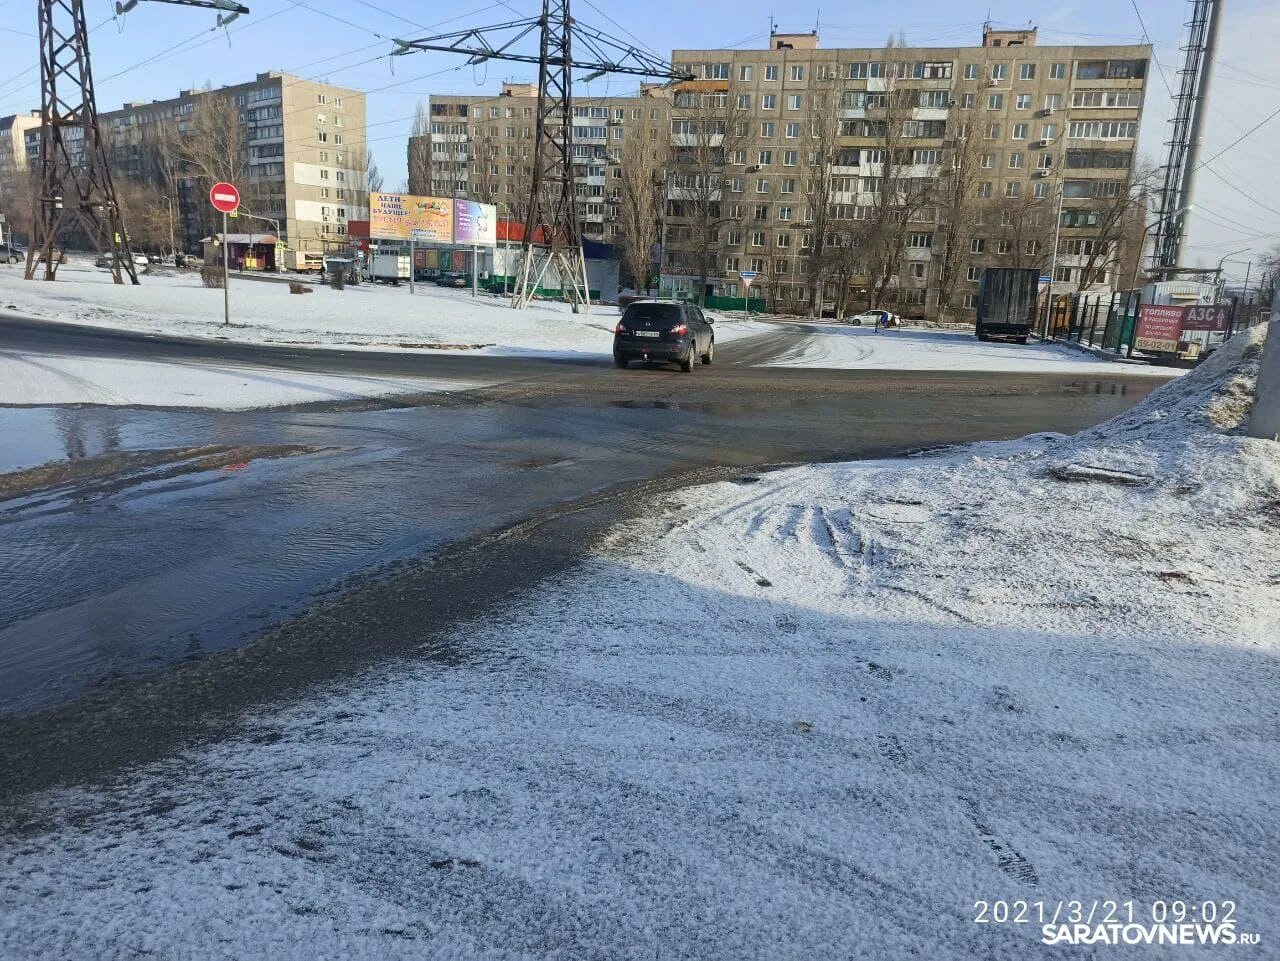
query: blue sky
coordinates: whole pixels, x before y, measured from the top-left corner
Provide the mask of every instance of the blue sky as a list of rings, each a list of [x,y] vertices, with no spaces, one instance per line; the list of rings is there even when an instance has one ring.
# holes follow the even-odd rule
[[[100,110],[113,109],[125,101],[169,97],[183,87],[240,82],[265,69],[278,69],[367,91],[370,144],[389,185],[405,178],[405,144],[415,104],[432,92],[467,93],[492,91],[505,79],[531,79],[531,68],[507,63],[472,69],[441,53],[388,58],[391,37],[409,37],[504,20],[536,12],[530,0],[464,0],[447,7],[397,0],[248,0],[253,12],[224,31],[214,28],[214,13],[142,1],[121,23],[113,19],[110,0],[85,0]],[[578,18],[614,33],[625,32],[667,57],[672,47],[765,46],[771,14],[783,31],[820,28],[823,47],[882,45],[889,34],[902,29],[911,45],[964,45],[977,43],[987,6],[920,0],[862,11],[851,7],[786,5],[760,0],[696,3],[685,0],[649,0],[644,4],[575,0]],[[1279,116],[1215,161],[1198,183],[1188,260],[1210,265],[1242,248],[1260,251],[1280,242],[1280,180],[1275,174],[1280,131]],[[1280,45],[1280,4],[1235,0],[1228,8],[1203,157],[1212,157],[1280,105],[1280,58],[1271,53]],[[1041,43],[1138,42],[1144,32],[1131,2],[1064,2],[992,5],[989,14],[996,23],[1038,24]],[[30,0],[0,0],[0,115],[38,107],[35,4]],[[1191,6],[1185,0],[1137,0],[1169,85],[1175,86],[1181,36]],[[1163,160],[1169,97],[1157,71],[1151,83],[1140,148],[1144,155]],[[601,79],[587,88],[595,94],[626,92],[636,85],[628,79]]]

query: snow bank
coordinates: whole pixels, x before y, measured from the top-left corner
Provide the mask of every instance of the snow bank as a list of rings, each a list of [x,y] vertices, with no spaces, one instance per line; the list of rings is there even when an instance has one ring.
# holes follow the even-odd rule
[[[1155,899],[1234,900],[1239,930],[1262,932],[1262,947],[1230,950],[1233,957],[1268,958],[1280,930],[1277,684],[1280,680],[1280,446],[1240,435],[1257,341],[1239,337],[1229,350],[1123,417],[1073,438],[1045,435],[896,461],[810,466],[679,492],[620,529],[577,571],[530,593],[525,602],[457,633],[447,666],[427,659],[395,665],[291,707],[247,719],[244,737],[154,766],[109,791],[50,794],[38,802],[54,827],[2,843],[8,878],[0,888],[0,956],[19,958],[528,958],[1026,958],[1040,954],[1038,924],[974,924],[975,900],[1132,900],[1142,917]],[[1105,949],[1098,957],[1189,957],[1194,949]]]

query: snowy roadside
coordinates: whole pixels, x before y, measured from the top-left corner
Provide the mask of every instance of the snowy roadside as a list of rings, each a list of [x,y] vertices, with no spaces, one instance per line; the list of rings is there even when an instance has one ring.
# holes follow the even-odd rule
[[[1280,933],[1280,828],[1272,811],[1280,779],[1276,698],[1280,659],[1280,447],[1240,435],[1257,365],[1257,336],[1244,337],[1123,416],[1071,438],[1044,435],[900,461],[809,466],[668,495],[650,517],[625,525],[573,574],[536,589],[519,608],[460,632],[452,661],[402,663],[250,721],[244,737],[152,767],[108,793],[62,792],[39,799],[54,828],[0,842],[9,877],[0,890],[0,955],[15,958],[503,958],[1025,958],[1038,953],[1039,924],[974,924],[975,900],[1132,899],[1142,912],[1155,900],[1233,900],[1240,931],[1261,931],[1263,946],[1232,957],[1268,958]],[[1196,950],[1106,948],[1106,957],[1201,957]]]
[[[481,384],[423,378],[324,374],[293,370],[205,363],[157,362],[0,350],[0,406],[93,405],[239,410],[321,402],[337,402],[433,392],[465,390]]]
[[[792,350],[767,366],[850,369],[957,370],[1065,373],[1080,372],[1171,377],[1184,373],[1179,369],[1139,364],[1118,364],[1064,345],[1037,343],[1027,345],[977,341],[972,329],[946,329],[934,326],[906,327],[879,331],[872,327],[856,327],[842,324],[798,321],[811,333]]]
[[[139,287],[112,285],[109,274],[75,258],[60,269],[56,283],[25,282],[19,269],[0,266],[0,306],[40,319],[159,334],[250,343],[348,349],[424,351],[449,350],[472,354],[610,358],[617,307],[595,306],[589,314],[575,314],[563,303],[539,302],[517,312],[502,298],[420,284],[412,296],[407,286],[361,284],[338,292],[311,281],[312,294],[294,295],[284,283],[233,276],[231,290],[232,326],[223,326],[223,291],[204,288],[197,273],[168,270],[142,275]],[[715,328],[719,343],[776,329],[762,323],[728,320]]]

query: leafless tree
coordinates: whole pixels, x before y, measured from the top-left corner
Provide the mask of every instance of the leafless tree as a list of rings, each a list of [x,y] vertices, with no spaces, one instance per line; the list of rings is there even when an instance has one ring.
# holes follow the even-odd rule
[[[247,209],[254,209],[262,195],[262,190],[250,164],[238,107],[228,96],[207,92],[198,95],[188,129],[177,134],[174,140],[176,154],[182,165],[182,178],[195,182],[198,195],[203,196],[215,182],[223,181],[235,184],[240,188],[242,203]],[[200,219],[201,229],[211,232],[219,228],[211,207],[199,204],[194,214]]]
[[[808,146],[809,154],[804,183],[804,195],[808,209],[810,234],[807,255],[803,259],[808,277],[808,313],[811,318],[817,318],[822,312],[825,292],[830,279],[837,270],[836,258],[830,257],[829,246],[837,241],[832,229],[833,203],[836,180],[833,168],[842,165],[842,159],[840,148],[842,91],[834,73],[835,65],[828,65],[829,74],[816,77],[808,94],[810,127]]]
[[[409,192],[416,195],[428,195],[432,194],[431,183],[431,151],[429,115],[425,106],[421,102],[417,104],[407,149]]]
[[[1068,228],[1082,217],[1089,228],[1089,236],[1093,240],[1080,271],[1076,286],[1077,293],[1099,283],[1107,270],[1117,271],[1126,258],[1120,253],[1121,244],[1132,232],[1132,222],[1145,207],[1146,198],[1154,188],[1158,173],[1154,164],[1144,160],[1136,169],[1127,186],[1120,180],[1093,179],[1086,181],[1095,191],[1114,190],[1114,196],[1090,197],[1087,204],[1064,206],[1063,226]],[[1127,285],[1130,278],[1116,277],[1116,286]],[[1075,198],[1064,196],[1068,202]]]
[[[610,168],[618,175],[608,179],[609,184],[618,188],[617,221],[622,258],[636,290],[648,291],[652,274],[652,253],[660,241],[658,226],[664,205],[662,174],[668,155],[670,138],[666,130],[645,124],[637,124],[627,131],[617,163]],[[650,131],[656,131],[656,136],[650,136]]]
[[[719,233],[733,221],[723,195],[726,158],[751,142],[751,121],[746,111],[738,107],[736,98],[730,96],[726,82],[709,89],[705,81],[692,81],[677,87],[672,112],[672,153],[667,183],[667,217],[678,222],[667,238],[669,249],[663,254],[676,269],[693,273],[698,279],[698,303],[705,303],[706,288],[717,258]]]
[[[991,235],[997,245],[994,253],[1002,267],[1035,269],[1043,273],[1049,269],[1053,255],[1055,201],[1050,197],[1038,198],[1028,194],[1015,198],[1005,197],[991,203],[983,212],[984,219],[992,226]]]
[[[949,140],[935,196],[939,227],[935,235],[934,252],[938,260],[936,281],[938,290],[937,318],[945,323],[951,309],[955,308],[962,268],[967,260],[979,209],[980,156],[977,138],[977,122],[973,110],[953,111],[953,120],[949,121]]]

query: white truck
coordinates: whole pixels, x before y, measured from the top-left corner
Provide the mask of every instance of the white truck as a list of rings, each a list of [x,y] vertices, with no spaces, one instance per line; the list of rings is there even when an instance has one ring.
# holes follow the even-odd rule
[[[286,251],[284,265],[286,270],[297,272],[313,272],[322,273],[324,269],[324,254],[319,252],[291,250]]]
[[[370,258],[365,272],[367,279],[377,282],[396,284],[410,280],[412,266],[409,251],[396,248],[383,248],[370,251]]]

